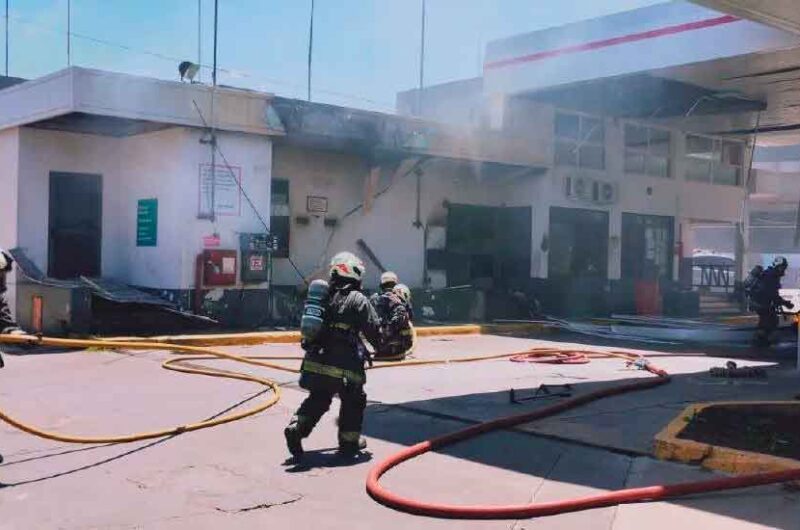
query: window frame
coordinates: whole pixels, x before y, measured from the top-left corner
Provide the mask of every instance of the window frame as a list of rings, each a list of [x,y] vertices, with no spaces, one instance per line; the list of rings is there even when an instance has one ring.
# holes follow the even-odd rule
[[[686,133],[685,138],[684,159],[686,163],[687,167],[684,172],[684,177],[686,181],[693,182],[699,182],[714,185],[740,187],[744,186],[744,178],[746,150],[746,144],[743,142],[700,134],[690,133]],[[708,170],[707,179],[701,180],[689,177],[688,172],[688,163],[693,160],[703,160],[703,157],[695,157],[690,155],[688,147],[690,141],[690,137],[705,139],[711,142],[711,156],[708,160]],[[740,164],[733,164],[725,160],[725,149],[726,145],[736,145]],[[735,181],[733,183],[721,181],[720,168],[735,168],[737,171]]]
[[[272,236],[277,237],[278,243],[272,254],[274,258],[288,258],[290,255],[291,229],[291,184],[289,178],[272,177],[270,185],[270,231]],[[285,187],[286,203],[276,204],[275,200],[276,192],[276,182],[285,183]],[[283,227],[285,225],[285,237],[280,237],[275,233],[276,225]],[[285,206],[285,213],[276,214],[276,206]]]
[[[674,178],[673,170],[674,166],[673,159],[673,131],[669,129],[625,120],[622,124],[623,154],[623,173],[627,175],[632,175],[663,179],[670,179]],[[652,130],[667,134],[667,154],[663,155],[652,153],[653,149],[651,144]],[[646,143],[644,147],[633,147],[628,145],[627,138],[627,133],[628,127],[633,127],[641,129],[645,131],[646,139]],[[652,174],[649,170],[649,163],[651,159],[666,159],[666,174]],[[642,171],[628,169],[627,163],[629,152],[643,157]]]
[[[606,140],[607,129],[604,117],[568,111],[556,110],[553,123],[554,161],[554,166],[596,171],[605,171],[607,167]],[[577,138],[572,138],[559,134],[558,125],[560,115],[578,119]],[[599,167],[593,166],[585,166],[581,164],[581,152],[585,147],[592,148],[600,148],[602,155],[602,162]],[[559,145],[570,145],[574,159],[574,163],[559,160]],[[587,121],[599,121],[601,134],[600,142],[593,138],[596,127],[585,129],[583,124]]]

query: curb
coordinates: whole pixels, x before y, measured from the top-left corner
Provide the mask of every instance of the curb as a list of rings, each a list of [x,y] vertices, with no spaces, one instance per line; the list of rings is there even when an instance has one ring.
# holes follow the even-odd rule
[[[690,464],[698,464],[704,468],[734,475],[743,475],[794,469],[800,468],[800,461],[703,443],[677,437],[687,424],[686,418],[691,417],[708,407],[718,405],[787,404],[795,404],[800,408],[800,403],[789,401],[725,401],[693,404],[687,407],[654,438],[654,455],[661,460],[672,460]],[[793,485],[800,486],[796,481]]]
[[[200,346],[235,346],[254,345],[271,343],[278,344],[292,344],[300,342],[301,336],[299,331],[271,331],[267,332],[233,333],[225,334],[189,335],[145,337],[110,337],[101,339],[110,342],[133,341],[142,341],[160,343],[167,343]],[[417,337],[425,337],[449,335],[469,335],[494,334],[520,332],[537,332],[544,333],[550,330],[547,326],[539,323],[533,324],[526,323],[522,324],[451,325],[416,328]]]

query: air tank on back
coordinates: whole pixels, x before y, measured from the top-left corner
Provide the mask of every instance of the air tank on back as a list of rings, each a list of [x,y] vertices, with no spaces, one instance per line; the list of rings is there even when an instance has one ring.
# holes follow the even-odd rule
[[[309,286],[300,324],[302,338],[306,341],[311,342],[315,341],[318,337],[324,325],[326,306],[329,293],[329,285],[325,280],[317,279],[312,282]]]

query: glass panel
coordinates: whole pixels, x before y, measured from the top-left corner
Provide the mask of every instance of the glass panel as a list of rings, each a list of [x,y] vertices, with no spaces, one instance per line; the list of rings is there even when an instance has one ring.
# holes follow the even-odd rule
[[[738,185],[740,181],[739,178],[740,170],[741,169],[735,166],[723,165],[717,165],[715,168],[713,181],[715,184],[734,185]]]
[[[587,142],[603,144],[604,142],[604,130],[603,121],[600,119],[582,117],[581,126],[581,137]]]
[[[694,158],[698,158],[708,160],[714,159],[714,143],[711,139],[704,137],[689,135],[686,136],[687,143],[687,156]]]
[[[705,182],[710,182],[710,163],[705,160],[694,158],[687,158],[686,163],[686,176],[687,180]]]
[[[556,141],[555,150],[555,161],[556,165],[567,166],[577,166],[577,152],[575,143],[566,141]]]
[[[284,179],[273,179],[271,183],[271,216],[290,216],[289,201],[289,181]]]
[[[645,174],[645,158],[644,154],[634,151],[626,151],[625,156],[625,173],[632,173]]]
[[[560,138],[577,140],[579,137],[579,117],[575,115],[557,113],[555,123],[555,135]]]
[[[669,169],[668,158],[656,156],[648,156],[647,161],[647,174],[651,176],[668,178],[669,176]]]
[[[668,158],[670,154],[670,132],[657,129],[649,129],[649,154]]]
[[[626,124],[624,133],[625,139],[625,148],[637,148],[643,150],[647,148],[647,128]]]
[[[728,164],[738,166],[743,165],[743,148],[742,144],[731,142],[723,142],[722,162]]]
[[[571,271],[571,265],[573,258],[573,253],[575,248],[574,241],[574,232],[573,227],[569,224],[561,222],[551,222],[550,229],[550,238],[553,242],[549,254],[548,275],[552,277],[568,275]]]
[[[289,257],[290,231],[290,218],[287,216],[280,215],[278,216],[271,216],[270,221],[270,231],[273,236],[277,238],[277,248],[273,254],[276,257]]]
[[[604,145],[585,144],[579,148],[579,165],[582,168],[597,169],[604,169]]]

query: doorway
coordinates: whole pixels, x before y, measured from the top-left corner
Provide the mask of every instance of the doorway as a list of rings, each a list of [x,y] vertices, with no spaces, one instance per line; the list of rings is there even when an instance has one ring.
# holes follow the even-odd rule
[[[622,213],[622,253],[621,257],[622,277],[626,279],[645,280],[668,280],[672,278],[673,264],[674,234],[674,217]]]
[[[608,259],[609,217],[608,212],[584,209],[556,207],[550,207],[550,231],[549,235],[550,247],[548,267],[548,277],[553,278],[589,278],[608,279]]]
[[[447,271],[448,285],[453,286],[471,284],[480,279],[491,279],[494,286],[507,286],[524,284],[530,277],[532,216],[530,207],[498,207],[450,204],[448,208],[446,246],[449,257]]]
[[[72,279],[80,276],[97,277],[101,275],[102,175],[55,172],[51,172],[49,187],[49,231],[48,254],[48,276],[59,279]]]

